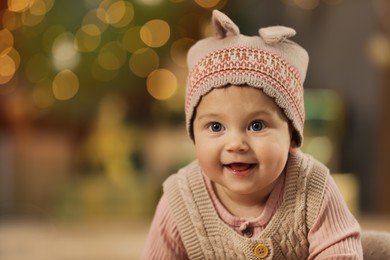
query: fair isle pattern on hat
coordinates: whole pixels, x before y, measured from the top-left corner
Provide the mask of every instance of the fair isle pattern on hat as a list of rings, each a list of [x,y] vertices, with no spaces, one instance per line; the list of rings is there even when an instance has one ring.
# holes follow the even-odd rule
[[[276,55],[267,51],[253,48],[238,47],[236,48],[228,48],[215,51],[204,58],[195,66],[194,70],[189,73],[185,108],[187,114],[193,114],[193,109],[198,105],[200,98],[213,88],[226,86],[226,82],[235,85],[247,84],[254,87],[260,88],[268,95],[274,98],[277,104],[283,109],[285,114],[293,123],[295,128],[303,129],[304,122],[303,89],[300,83],[300,76],[298,72],[284,60]]]

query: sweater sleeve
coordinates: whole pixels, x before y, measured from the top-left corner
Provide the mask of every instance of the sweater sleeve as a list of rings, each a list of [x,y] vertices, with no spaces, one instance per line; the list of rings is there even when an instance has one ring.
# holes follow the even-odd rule
[[[160,200],[155,213],[143,251],[140,259],[143,260],[166,259],[188,259],[188,257],[177,227],[174,221],[172,213],[169,207],[168,202],[165,196],[163,195]]]
[[[360,227],[357,221],[349,210],[333,178],[328,174],[327,181],[327,185],[325,191],[324,197],[318,216],[308,234],[308,238],[310,245],[309,251],[310,255],[308,259],[363,259],[360,232]]]

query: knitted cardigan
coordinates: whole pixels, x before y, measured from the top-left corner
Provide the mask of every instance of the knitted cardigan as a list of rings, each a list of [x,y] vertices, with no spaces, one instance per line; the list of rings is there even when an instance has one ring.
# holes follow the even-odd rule
[[[309,256],[307,234],[318,214],[326,185],[326,177],[329,172],[327,168],[311,157],[300,152],[289,157],[286,169],[286,182],[284,192],[283,201],[273,217],[259,237],[255,238],[247,238],[238,234],[220,219],[209,196],[197,160],[192,163],[167,179],[163,185],[166,195],[185,247],[190,259],[301,259],[305,259]],[[266,254],[255,254],[255,250],[258,245],[266,247]]]

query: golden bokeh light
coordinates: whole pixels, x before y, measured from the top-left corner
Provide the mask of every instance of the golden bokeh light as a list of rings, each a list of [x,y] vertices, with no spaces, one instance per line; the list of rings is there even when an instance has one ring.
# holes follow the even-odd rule
[[[151,96],[158,100],[166,100],[172,97],[175,93],[177,89],[177,85],[178,85],[176,76],[170,71],[166,69],[157,69],[150,74],[147,79],[147,89],[148,91]]]
[[[164,1],[162,0],[135,0],[140,4],[150,6],[155,6],[160,4]]]
[[[32,10],[30,9],[27,11],[22,13],[21,20],[23,25],[30,27],[33,27],[37,25],[42,22],[45,17],[45,15],[35,15],[30,12]]]
[[[5,9],[3,13],[2,21],[3,25],[3,27],[8,29],[9,30],[15,30],[19,28],[22,25],[21,18],[20,14],[18,13],[13,12],[8,9]]]
[[[76,45],[78,50],[82,52],[91,52],[95,50],[100,45],[101,37],[101,33],[99,28],[94,24],[86,24],[88,25],[84,25],[76,32],[75,37],[75,43]]]
[[[78,65],[80,57],[79,58],[79,53],[74,43],[74,37],[71,33],[67,32],[58,36],[55,40],[52,47],[53,61],[54,65],[58,70],[69,69],[73,69]]]
[[[117,23],[122,19],[125,14],[125,5],[124,1],[117,1],[112,3],[111,3],[105,11],[104,18],[103,22],[104,21],[109,24],[113,24]]]
[[[97,9],[97,17],[103,22],[111,25],[118,28],[124,27],[128,25],[132,21],[134,17],[134,10],[133,6],[130,2],[122,1],[111,1],[103,0],[99,5]]]
[[[8,52],[12,49],[14,42],[14,38],[11,32],[7,29],[3,29],[1,30],[0,31],[0,56],[4,55],[10,53]]]
[[[186,55],[188,50],[195,42],[195,40],[188,38],[183,38],[176,41],[172,44],[170,52],[171,58],[175,63],[177,65],[181,67],[186,67]]]
[[[46,3],[44,1],[34,0],[31,4],[29,10],[30,13],[35,16],[42,16],[46,14],[48,10],[47,11]]]
[[[50,72],[50,66],[51,66],[50,62],[46,56],[40,53],[38,53],[31,57],[28,61],[25,68],[27,77],[30,82],[37,82],[47,77]]]
[[[220,0],[195,0],[196,3],[203,8],[212,8],[217,6],[220,2]]]
[[[74,97],[77,93],[79,89],[79,80],[76,74],[70,70],[66,69],[61,71],[60,71],[55,77],[52,84],[52,90],[54,95],[56,99],[61,100],[68,100]]]
[[[126,52],[122,47],[119,42],[114,41],[108,43],[102,47],[98,55],[98,62],[101,67],[107,70],[118,70],[124,63],[125,62],[127,53]]]
[[[112,26],[118,28],[122,28],[130,24],[134,17],[134,10],[133,5],[129,2],[122,1],[124,6],[124,13],[122,17],[115,23],[111,23]],[[117,8],[118,8],[118,6],[114,7]]]
[[[169,25],[166,21],[158,19],[154,19],[149,21],[143,25],[140,31],[140,36],[143,42],[150,47],[154,48],[163,46],[169,39],[170,37],[170,29]]]
[[[10,81],[14,75],[16,71],[16,66],[14,60],[8,55],[3,55],[1,56],[0,57],[0,65],[1,63],[0,70],[0,84],[4,84]]]
[[[28,9],[31,3],[31,0],[8,0],[8,9],[13,12],[22,12]]]
[[[129,67],[132,72],[136,75],[140,77],[146,77],[153,71],[158,68],[159,64],[159,57],[157,53],[152,49],[148,48],[142,48],[133,53],[129,60]]]
[[[369,57],[374,64],[379,67],[386,68],[386,67],[390,67],[390,39],[387,35],[380,33],[379,33],[372,35],[368,42],[368,51]]]
[[[140,35],[140,31],[141,27],[137,26],[133,26],[130,28],[123,34],[121,42],[123,48],[127,50],[128,52],[132,53],[146,46],[144,42],[141,40]]]
[[[82,21],[82,27],[86,25],[94,25],[98,27],[101,33],[103,33],[107,28],[108,26],[109,25],[98,18],[97,9],[93,9],[86,13]]]
[[[55,98],[53,94],[52,87],[52,80],[46,78],[36,83],[33,89],[32,96],[33,101],[36,106],[40,108],[48,108],[52,106],[55,102]]]
[[[15,64],[15,69],[18,70],[20,63],[20,55],[19,53],[16,49],[12,48],[11,49],[8,54],[8,56],[12,58]]]

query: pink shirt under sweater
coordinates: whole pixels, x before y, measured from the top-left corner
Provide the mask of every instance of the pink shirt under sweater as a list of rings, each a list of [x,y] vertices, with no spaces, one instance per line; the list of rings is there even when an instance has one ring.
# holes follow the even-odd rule
[[[308,240],[310,244],[309,251],[309,259],[363,259],[360,237],[360,226],[348,209],[332,177],[328,175],[324,198],[317,218],[308,234]],[[155,213],[141,259],[188,259],[185,248],[174,220],[168,204],[167,198],[163,195],[160,200]],[[262,213],[259,217],[253,218],[236,217],[229,213],[221,203],[215,193],[210,180],[204,175],[207,189],[220,218],[238,233],[250,237],[258,237],[267,225],[278,208],[283,198],[283,192],[285,176],[279,179],[269,197]]]

